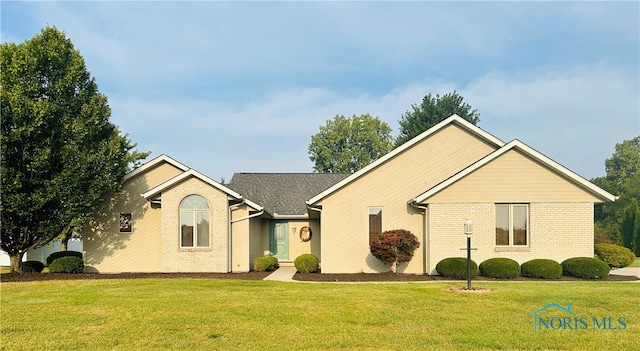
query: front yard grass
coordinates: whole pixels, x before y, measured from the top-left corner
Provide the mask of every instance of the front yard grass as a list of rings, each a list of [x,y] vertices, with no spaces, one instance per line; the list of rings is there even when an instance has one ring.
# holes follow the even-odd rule
[[[466,283],[322,284],[227,280],[177,279],[83,280],[2,283],[0,297],[1,319],[0,349],[5,350],[74,350],[79,349],[102,350],[198,349],[217,350],[489,350],[584,350],[607,349],[630,350],[640,348],[640,282],[478,282],[473,285],[491,288],[489,293],[455,292],[449,289]],[[575,316],[587,318],[589,328],[582,330],[563,329],[534,331],[532,313],[551,303],[570,305]],[[591,322],[592,317],[603,318],[612,317],[612,327],[621,327],[617,318],[624,317],[626,329],[597,329]],[[567,317],[559,311],[546,310],[547,316]]]
[[[636,258],[629,267],[640,267],[640,258]]]

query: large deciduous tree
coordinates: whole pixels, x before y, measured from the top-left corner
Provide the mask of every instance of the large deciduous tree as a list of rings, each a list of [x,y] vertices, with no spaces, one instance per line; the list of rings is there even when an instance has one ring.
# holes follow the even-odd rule
[[[606,176],[592,179],[593,182],[608,191],[619,196],[618,200],[613,203],[607,203],[597,206],[595,212],[596,227],[598,231],[596,240],[604,241],[598,236],[615,243],[619,243],[635,251],[636,255],[640,255],[640,211],[637,206],[640,201],[640,136],[616,144],[614,152],[611,157],[605,161]]]
[[[93,212],[106,206],[109,201],[101,195],[109,193],[116,194],[121,190],[125,174],[147,154],[136,151],[135,145],[109,121],[110,111],[106,96],[99,92],[97,85],[87,69],[83,58],[66,36],[54,27],[46,27],[37,35],[21,44],[3,43],[0,48],[1,147],[0,161],[1,191],[0,209],[1,213],[1,248],[9,254],[12,272],[20,270],[20,263],[25,252],[43,246],[57,237],[68,238],[71,232],[88,220]]]
[[[400,126],[400,133],[396,140],[396,146],[399,146],[454,114],[456,114],[466,120],[475,125],[479,122],[479,113],[468,104],[462,101],[465,99],[455,91],[441,96],[437,94],[434,98],[430,93],[424,97],[421,104],[415,104],[411,105],[412,111],[405,112],[399,122]]]
[[[364,167],[389,152],[393,147],[393,138],[391,134],[392,129],[388,124],[376,117],[372,117],[370,114],[358,115],[354,115],[350,118],[340,115],[336,115],[333,120],[328,120],[325,126],[321,126],[319,132],[311,137],[311,142],[308,149],[311,159],[314,163],[314,172],[343,173],[352,173]]]

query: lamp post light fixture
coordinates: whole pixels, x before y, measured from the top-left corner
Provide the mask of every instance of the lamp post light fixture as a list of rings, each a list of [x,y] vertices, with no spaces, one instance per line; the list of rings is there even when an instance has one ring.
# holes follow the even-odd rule
[[[469,219],[467,219],[464,223],[464,233],[467,237],[467,290],[471,290],[471,236],[473,233],[473,222]]]

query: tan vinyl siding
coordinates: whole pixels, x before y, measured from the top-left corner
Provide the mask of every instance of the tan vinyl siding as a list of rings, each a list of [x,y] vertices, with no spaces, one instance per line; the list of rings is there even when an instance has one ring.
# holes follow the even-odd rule
[[[289,227],[291,232],[289,236],[289,256],[291,261],[294,261],[299,255],[311,253],[320,259],[320,232],[317,220],[289,220]],[[300,229],[305,226],[311,227],[312,237],[310,241],[304,243],[300,238]],[[295,233],[293,230],[295,227]]]
[[[262,218],[253,218],[249,220],[249,226],[250,238],[249,236],[250,244],[250,258],[249,262],[250,266],[250,269],[253,269],[253,260],[257,257],[264,256],[264,251],[269,249],[264,247],[263,248]]]
[[[125,181],[123,195],[116,200],[111,208],[103,212],[96,214],[96,220],[88,224],[84,230],[84,257],[87,271],[92,272],[112,273],[119,272],[161,272],[162,253],[161,248],[161,208],[153,207],[140,194],[152,187],[157,185],[168,179],[177,175],[182,171],[171,165],[166,163],[162,163]],[[119,216],[121,212],[132,212],[133,233],[119,233]]]
[[[430,188],[495,150],[494,146],[487,144],[456,125],[449,125],[421,142],[408,149],[322,200],[322,261],[323,273],[337,273],[386,271],[388,268],[370,254],[368,234],[368,207],[383,207],[383,230],[404,229],[411,231],[419,238],[422,247],[416,252],[414,258],[403,271],[411,273],[423,273],[424,219],[422,212],[407,205],[407,201]]]
[[[567,179],[516,150],[511,150],[503,155],[427,199],[425,203],[485,202],[505,202],[509,203],[526,202],[599,202],[599,199],[593,196]]]
[[[232,263],[231,270],[234,272],[246,272],[250,270],[250,221],[247,219],[232,223],[232,241],[231,245],[232,251]],[[249,216],[249,207],[244,204],[238,207],[234,207],[232,211],[232,219],[234,220],[244,218]]]

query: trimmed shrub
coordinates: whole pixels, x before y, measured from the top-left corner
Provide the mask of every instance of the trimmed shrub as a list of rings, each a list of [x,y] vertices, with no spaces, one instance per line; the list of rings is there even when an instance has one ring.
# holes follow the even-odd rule
[[[278,260],[276,257],[272,256],[260,256],[262,257],[258,257],[253,260],[253,267],[254,271],[262,272],[265,271],[272,271],[278,268],[279,266]]]
[[[84,268],[83,260],[81,258],[74,256],[66,256],[55,259],[49,266],[49,273],[82,273]]]
[[[303,254],[294,259],[294,264],[298,272],[303,273],[314,273],[318,272],[319,264],[318,258],[312,254]]]
[[[569,276],[573,276],[586,279],[598,279],[607,276],[610,270],[609,266],[604,262],[595,258],[585,257],[577,257],[573,258],[570,258],[562,262],[563,275]]]
[[[436,266],[436,270],[440,275],[448,278],[461,279],[467,279],[467,258],[455,257],[450,258],[446,258],[440,261]],[[471,277],[476,276],[478,271],[478,267],[476,263],[471,259]]]
[[[613,268],[620,268],[625,267],[631,264],[636,258],[635,254],[628,248],[621,246],[613,244],[600,243],[595,245],[595,253],[598,258],[606,263]]]
[[[534,278],[549,279],[556,279],[560,277],[563,273],[563,269],[561,264],[553,260],[547,259],[535,259],[525,262],[521,266],[521,272],[522,276]]]
[[[81,258],[79,259],[83,260],[83,256],[82,252],[72,251],[57,251],[59,252],[54,252],[49,255],[46,260],[46,265],[49,266],[55,260],[62,257],[68,257],[68,256]]]
[[[416,249],[419,248],[420,244],[417,237],[409,231],[402,229],[396,229],[383,232],[372,239],[370,245],[370,249],[371,253],[394,271],[394,265],[396,267],[411,260]]]
[[[479,267],[480,274],[486,277],[504,279],[510,279],[519,276],[520,272],[520,266],[517,261],[509,258],[492,258],[482,262]]]
[[[21,262],[21,268],[22,272],[27,273],[40,273],[42,272],[44,268],[44,264],[42,262],[36,261],[24,261],[26,262]]]

